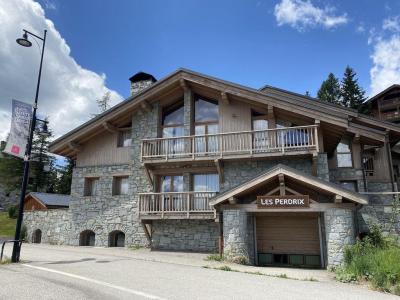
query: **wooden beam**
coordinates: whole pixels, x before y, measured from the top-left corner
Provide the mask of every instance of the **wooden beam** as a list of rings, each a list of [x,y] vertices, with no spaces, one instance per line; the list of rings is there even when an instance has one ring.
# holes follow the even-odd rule
[[[312,162],[312,175],[317,177],[318,173],[318,153],[313,153]]]
[[[225,92],[221,92],[221,99],[223,102],[224,103],[228,105],[230,104],[230,101],[227,93]]]
[[[102,125],[104,128],[106,130],[112,133],[114,133],[118,132],[118,128],[111,124],[112,123],[107,122],[103,122]]]
[[[237,204],[238,203],[238,199],[235,197],[230,197],[228,200],[229,204],[234,205],[232,204]]]
[[[149,225],[151,229],[151,223],[146,223],[142,221],[140,222],[141,224],[147,239],[150,245],[151,245],[152,241],[152,232],[150,231],[153,231],[146,226]]]
[[[219,176],[219,181],[220,183],[224,183],[224,165],[222,160],[220,159],[215,159],[214,162],[216,166]]]
[[[270,105],[268,105],[268,111],[267,116],[269,120],[272,119],[274,119],[274,107]]]
[[[152,110],[152,106],[148,101],[144,100],[145,101],[142,101],[140,105],[142,109],[146,111],[147,112],[151,112]]]
[[[335,198],[334,203],[342,203],[342,196],[338,195],[335,195]]]
[[[187,83],[184,79],[180,79],[179,84],[180,82],[180,85],[184,92],[190,91],[190,89]]]
[[[285,183],[284,174],[280,174],[278,175],[279,181],[279,185],[280,195],[282,196],[286,195]]]
[[[242,209],[247,212],[259,213],[274,212],[322,212],[334,208],[344,208],[354,210],[356,207],[356,205],[352,203],[310,203],[310,207],[306,208],[279,208],[263,209],[259,209],[255,203],[251,204],[239,204],[228,206],[230,205],[223,205],[222,208],[233,208]]]
[[[76,152],[78,152],[82,151],[83,147],[80,145],[72,141],[70,142],[68,142],[68,147],[72,150]]]
[[[145,173],[147,178],[151,185],[154,191],[154,182],[149,169],[146,165],[145,163],[144,165]]]

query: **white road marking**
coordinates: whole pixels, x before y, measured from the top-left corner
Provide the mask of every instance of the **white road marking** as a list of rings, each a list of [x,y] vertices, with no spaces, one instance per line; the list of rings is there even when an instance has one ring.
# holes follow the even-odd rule
[[[116,285],[90,278],[73,274],[60,271],[52,269],[26,264],[22,264],[23,266],[31,268],[49,272],[58,274],[66,276],[73,278],[82,280],[100,285],[115,289],[132,294],[150,299],[162,300],[166,300],[166,298],[161,298],[161,297],[150,294],[136,290],[131,289]]]

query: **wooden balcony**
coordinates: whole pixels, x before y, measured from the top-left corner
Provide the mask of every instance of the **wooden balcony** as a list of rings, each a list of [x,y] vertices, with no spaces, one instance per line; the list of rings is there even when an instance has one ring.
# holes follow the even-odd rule
[[[139,194],[139,215],[140,219],[213,219],[217,216],[215,211],[209,204],[209,200],[217,193],[213,192],[171,192],[167,193],[143,193]]]
[[[208,160],[214,160],[218,158],[229,159],[235,158],[258,157],[277,156],[307,154],[314,152],[318,152],[319,148],[318,143],[318,125],[310,125],[306,126],[290,127],[252,131],[247,131],[223,133],[203,135],[195,135],[178,137],[146,139],[142,140],[141,149],[141,161],[147,163],[155,163],[169,161],[185,161]]]

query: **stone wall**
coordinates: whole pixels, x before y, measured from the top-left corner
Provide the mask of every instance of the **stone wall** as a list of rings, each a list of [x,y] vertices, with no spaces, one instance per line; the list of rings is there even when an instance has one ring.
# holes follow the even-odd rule
[[[327,153],[319,153],[317,156],[317,176],[318,178],[323,180],[328,181],[330,180],[328,162]]]
[[[349,209],[333,208],[328,210],[324,212],[325,226],[326,241],[327,255],[327,263],[328,267],[332,266],[336,266],[340,265],[343,261],[344,257],[344,249],[346,245],[352,245],[355,241],[354,222],[354,215],[352,210]]]
[[[224,256],[230,261],[242,263],[244,262],[254,264],[255,260],[254,255],[254,218],[243,210],[235,209],[225,209],[223,212],[223,228],[224,250]]]
[[[108,239],[109,233],[115,230],[120,230],[125,233],[125,245],[147,245],[147,240],[138,218],[138,198],[135,192],[137,179],[131,165],[120,165],[118,166],[104,166],[75,168],[71,188],[71,200],[70,204],[71,218],[71,229],[70,244],[75,245],[79,245],[79,236],[82,231],[87,230],[91,230],[95,232],[95,246],[108,246]],[[129,175],[129,188],[128,195],[112,195],[113,176],[122,174]],[[98,196],[84,196],[85,176],[95,176],[99,177],[98,192]]]
[[[312,170],[312,159],[308,157],[308,158],[285,159],[279,158],[269,159],[265,160],[237,161],[228,161],[228,160],[224,162],[224,172],[225,180],[223,184],[220,188],[221,192],[225,191],[229,189],[244,183],[257,176],[267,171],[278,164],[283,164],[301,171],[307,174],[311,174]]]
[[[218,236],[219,238],[218,224],[213,220],[158,220],[153,222],[152,248],[157,249],[163,249],[185,251],[218,252]]]
[[[32,235],[35,230],[40,229],[42,233],[41,242],[44,243],[61,245],[64,244],[69,244],[71,228],[71,217],[70,213],[68,209],[54,209],[50,210],[44,210],[28,211],[24,212],[24,219],[23,223],[27,226],[27,240],[32,243]]]

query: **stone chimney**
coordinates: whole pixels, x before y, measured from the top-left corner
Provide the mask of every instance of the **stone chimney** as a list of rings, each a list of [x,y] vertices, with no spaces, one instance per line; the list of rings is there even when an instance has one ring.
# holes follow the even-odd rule
[[[130,78],[129,79],[131,82],[131,95],[134,95],[153,84],[153,83],[157,81],[156,78],[149,74],[142,72],[138,72]]]

